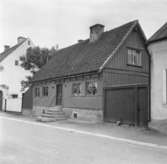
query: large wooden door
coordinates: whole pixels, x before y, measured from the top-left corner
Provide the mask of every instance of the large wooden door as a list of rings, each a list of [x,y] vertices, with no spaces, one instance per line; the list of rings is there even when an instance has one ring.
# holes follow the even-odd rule
[[[4,92],[0,91],[0,111],[2,111],[3,98],[3,93]]]
[[[117,122],[115,121],[120,121],[124,123],[133,123],[134,121],[134,110],[135,106],[134,97],[134,92],[133,88],[113,88],[111,89],[107,89],[105,92],[105,103],[104,118],[106,121]]]
[[[147,87],[131,86],[133,87],[123,87],[109,88],[105,89],[104,94],[104,120],[113,122],[120,121],[123,123],[133,124],[141,126],[143,126],[147,125],[148,119],[148,94]]]
[[[62,84],[57,84],[56,87],[56,105],[62,105]]]
[[[140,126],[147,126],[148,120],[148,91],[147,87],[139,87],[138,90],[138,98],[137,113],[137,124]]]

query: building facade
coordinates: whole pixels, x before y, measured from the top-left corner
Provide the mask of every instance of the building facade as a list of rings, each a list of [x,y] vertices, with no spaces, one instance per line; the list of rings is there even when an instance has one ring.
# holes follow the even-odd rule
[[[151,55],[151,111],[152,121],[159,120],[163,120],[167,119],[167,23],[166,23],[148,40],[148,49]]]
[[[108,121],[115,122],[119,121],[123,123],[138,125],[147,125],[149,118],[149,65],[150,57],[146,48],[146,40],[138,21],[134,21],[108,31],[104,32],[104,26],[100,24],[95,25],[90,27],[90,38],[71,46],[58,51],[56,55],[38,72],[36,74],[33,80],[33,110],[35,115],[41,115],[43,111],[48,109],[57,110],[58,108],[64,111],[67,117],[75,119],[94,121]]]
[[[21,112],[22,106],[22,95],[23,93],[21,89],[22,88],[21,83],[22,80],[26,80],[26,77],[31,75],[30,71],[25,70],[20,66],[21,60],[20,62],[20,58],[26,54],[26,51],[28,48],[33,46],[31,39],[22,37],[18,37],[17,40],[17,44],[11,47],[7,45],[3,47],[5,47],[4,52],[3,51],[0,55],[0,86],[1,98],[0,110],[5,111],[10,111]]]

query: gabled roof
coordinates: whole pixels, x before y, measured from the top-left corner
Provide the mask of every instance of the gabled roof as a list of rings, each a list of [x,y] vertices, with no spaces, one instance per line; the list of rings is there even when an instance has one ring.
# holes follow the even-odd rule
[[[161,28],[152,35],[148,41],[148,43],[150,43],[158,41],[165,39],[167,39],[167,23],[165,23]]]
[[[38,71],[35,75],[33,79],[33,81],[38,81],[57,78],[68,76],[85,73],[93,72],[102,70],[104,66],[122,44],[136,25],[139,25],[137,20],[130,22],[119,27],[113,29],[109,31],[104,32],[100,38],[95,42],[90,44],[89,39],[88,39],[76,44],[66,48],[59,50],[51,60]]]
[[[0,62],[1,62],[9,55],[14,51],[26,41],[24,39],[24,41],[15,45],[11,47],[5,51],[1,53],[0,54]]]

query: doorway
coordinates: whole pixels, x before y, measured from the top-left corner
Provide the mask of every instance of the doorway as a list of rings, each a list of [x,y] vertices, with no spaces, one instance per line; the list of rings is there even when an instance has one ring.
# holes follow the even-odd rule
[[[56,105],[62,105],[62,84],[57,84],[56,87]]]

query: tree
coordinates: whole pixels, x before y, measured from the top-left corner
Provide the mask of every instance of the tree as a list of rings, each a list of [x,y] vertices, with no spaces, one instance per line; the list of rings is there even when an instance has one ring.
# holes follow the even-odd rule
[[[54,56],[56,52],[56,50],[53,46],[50,50],[46,48],[35,47],[31,48],[32,47],[28,48],[25,56],[21,56],[20,58],[21,64],[21,68],[22,66],[25,70],[29,70],[32,74],[32,76],[28,76],[26,77],[27,79],[22,81],[21,83],[22,85],[22,91],[23,91],[28,87],[31,85],[31,81],[34,74]]]

